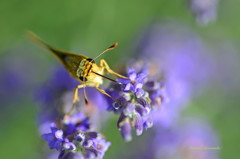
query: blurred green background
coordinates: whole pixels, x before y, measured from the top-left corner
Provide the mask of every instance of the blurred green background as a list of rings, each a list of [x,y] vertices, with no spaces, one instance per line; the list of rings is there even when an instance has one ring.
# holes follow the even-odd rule
[[[232,45],[239,53],[240,31],[240,23],[239,19],[240,11],[240,0],[219,1],[218,20],[213,24],[203,27],[197,25],[194,18],[187,8],[187,2],[184,0],[151,0],[147,1],[135,0],[128,1],[124,0],[119,1],[115,0],[71,0],[67,1],[61,0],[43,0],[39,1],[35,0],[1,0],[0,11],[0,69],[2,73],[11,66],[22,66],[26,71],[20,74],[24,75],[23,80],[27,81],[23,92],[17,92],[13,87],[3,94],[9,98],[1,99],[0,128],[0,158],[18,159],[35,158],[40,158],[42,149],[41,144],[42,141],[38,133],[36,122],[36,105],[33,100],[34,92],[39,84],[46,80],[50,72],[50,68],[54,66],[57,62],[50,54],[46,53],[29,42],[25,35],[27,30],[33,31],[49,43],[61,49],[82,53],[91,57],[95,57],[100,52],[115,42],[119,42],[119,47],[110,54],[104,56],[111,66],[131,55],[131,50],[135,43],[135,39],[142,29],[153,20],[170,19],[178,21],[186,25],[199,34],[201,38],[211,46],[221,45],[221,41],[226,41]],[[221,144],[221,150],[219,150],[221,158],[239,158],[238,149],[240,146],[240,129],[238,125],[240,120],[239,91],[236,87],[228,91],[224,91],[217,87],[206,91],[206,93],[192,102],[190,107],[184,112],[199,116],[203,116],[207,118],[216,130],[219,136]],[[121,139],[119,135],[115,137],[118,132],[114,127],[111,132],[104,133],[112,143],[112,146],[106,154],[106,158],[111,158],[114,152],[125,144]],[[235,69],[230,78],[234,78],[234,75],[239,76],[239,70]],[[12,79],[13,83],[19,80],[18,77]]]

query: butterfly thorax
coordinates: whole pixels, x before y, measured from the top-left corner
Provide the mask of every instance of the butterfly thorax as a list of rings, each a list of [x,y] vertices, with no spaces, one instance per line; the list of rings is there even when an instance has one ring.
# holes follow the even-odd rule
[[[89,59],[83,59],[80,63],[77,72],[77,76],[81,83],[84,83],[89,86],[98,86],[102,84],[103,82],[102,77],[96,74],[98,74],[103,75],[103,68],[97,65],[92,59],[88,58]]]

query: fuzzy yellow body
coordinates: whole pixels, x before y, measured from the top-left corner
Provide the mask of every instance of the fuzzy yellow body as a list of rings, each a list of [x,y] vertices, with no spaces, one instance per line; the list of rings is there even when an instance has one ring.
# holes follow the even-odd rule
[[[103,84],[103,78],[95,73],[97,73],[101,75],[104,75],[104,67],[99,66],[93,62],[91,62],[85,59],[83,59],[80,63],[79,67],[77,71],[77,76],[78,76],[81,83],[85,83],[87,86],[94,87],[98,86]]]

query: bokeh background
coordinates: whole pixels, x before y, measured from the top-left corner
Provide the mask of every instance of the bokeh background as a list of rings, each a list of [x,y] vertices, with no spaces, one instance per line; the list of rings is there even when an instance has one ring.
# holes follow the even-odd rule
[[[93,58],[100,52],[118,40],[119,44],[117,49],[103,56],[113,68],[129,57],[134,57],[141,44],[142,37],[148,33],[148,29],[154,24],[162,25],[166,28],[170,27],[171,37],[176,29],[176,34],[187,31],[191,32],[201,40],[209,56],[205,56],[206,60],[211,57],[215,63],[214,76],[200,94],[193,96],[186,109],[182,112],[181,116],[192,116],[204,118],[214,129],[218,139],[220,149],[218,151],[220,158],[239,158],[240,139],[239,116],[240,109],[239,105],[240,101],[239,95],[240,91],[239,83],[240,43],[240,23],[239,19],[240,11],[240,0],[219,1],[216,20],[207,24],[197,21],[186,0],[175,1],[171,0],[146,1],[134,0],[129,1],[123,0],[119,1],[113,0],[71,0],[67,1],[59,0],[46,1],[10,0],[1,0],[0,11],[0,101],[0,142],[0,158],[18,159],[35,158],[41,158],[43,141],[40,137],[36,120],[37,116],[37,105],[34,99],[37,89],[51,76],[52,70],[59,63],[51,55],[32,44],[26,37],[26,31],[31,30],[52,45],[62,49],[83,54]],[[104,133],[113,144],[106,154],[106,158],[114,158],[118,152],[123,152],[129,143],[123,142],[114,124],[115,119],[106,126]],[[138,150],[137,144],[131,143]],[[202,67],[206,65],[203,60]]]

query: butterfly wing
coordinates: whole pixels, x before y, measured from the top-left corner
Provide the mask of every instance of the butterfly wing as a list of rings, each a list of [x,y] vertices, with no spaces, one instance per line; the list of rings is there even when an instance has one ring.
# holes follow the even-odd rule
[[[79,55],[71,53],[61,50],[55,49],[51,47],[48,47],[49,51],[51,51],[64,66],[68,71],[74,78],[78,78],[77,75],[77,71],[79,67],[80,62],[84,59],[87,59],[87,57],[82,55]]]
[[[37,42],[39,44],[46,49],[52,53],[64,66],[70,74],[71,75],[75,78],[78,78],[76,74],[80,63],[83,59],[87,59],[88,58],[87,56],[79,55],[62,50],[54,48],[51,46],[47,44],[36,35],[34,33],[30,32],[28,33],[30,37],[30,38]]]

